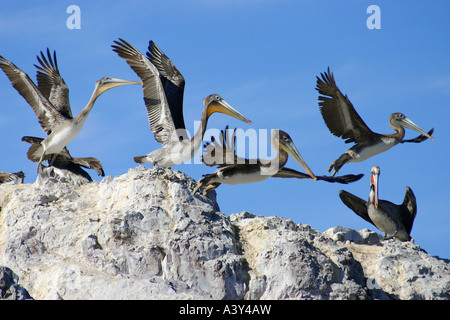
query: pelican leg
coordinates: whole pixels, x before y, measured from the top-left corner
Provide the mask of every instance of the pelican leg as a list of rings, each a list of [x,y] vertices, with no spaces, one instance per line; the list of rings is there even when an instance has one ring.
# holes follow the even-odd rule
[[[197,184],[196,185],[193,190],[193,194],[197,193],[197,192],[200,188],[201,186],[202,188],[202,180],[199,180]]]
[[[205,196],[207,196],[208,193],[220,186],[221,183],[214,183],[210,185],[209,185],[204,189],[202,194]]]
[[[43,171],[43,164],[42,164],[44,156],[45,156],[45,150],[42,154],[38,163],[38,166],[37,171],[39,175],[41,175]]]
[[[205,196],[210,192],[218,187],[221,183],[214,182],[210,182],[210,180],[215,176],[212,174],[208,174],[210,175],[203,175],[204,178],[200,179],[197,183],[197,184],[193,190],[194,195],[200,188],[204,188],[202,195]]]
[[[333,178],[336,174],[342,167],[345,164],[350,160],[352,159],[352,157],[349,153],[345,152],[345,153],[341,155],[338,159],[334,160],[330,166],[328,168],[328,172],[331,172],[334,168],[334,173],[333,171],[332,176]]]
[[[335,166],[336,160],[335,161],[334,160],[328,168],[327,171],[330,172],[332,171]],[[337,173],[336,169],[332,175],[334,178],[334,175]]]
[[[53,164],[55,160],[58,155],[59,154],[54,153],[56,154],[53,154],[50,163],[49,161],[49,166],[53,166]]]

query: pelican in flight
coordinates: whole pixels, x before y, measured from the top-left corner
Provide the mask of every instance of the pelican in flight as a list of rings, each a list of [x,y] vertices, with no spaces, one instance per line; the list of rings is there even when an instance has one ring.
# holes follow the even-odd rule
[[[47,154],[53,154],[50,165],[52,165],[57,155],[62,151],[64,147],[78,135],[82,128],[96,100],[101,94],[110,89],[118,86],[136,84],[141,84],[141,82],[124,80],[108,77],[104,77],[95,83],[95,87],[91,97],[87,104],[76,117],[72,117],[68,99],[68,89],[61,77],[60,78],[56,62],[56,54],[54,54],[54,61],[52,61],[48,49],[49,60],[40,67],[35,67],[44,72],[38,73],[38,82],[40,77],[48,77],[42,82],[51,81],[55,81],[55,83],[49,82],[42,90],[30,79],[28,75],[11,62],[0,56],[0,67],[8,77],[14,87],[30,105],[38,118],[41,126],[48,136],[40,143],[40,147],[35,152],[39,154],[38,173],[42,173],[42,162]],[[45,60],[45,56],[41,53],[42,58]]]
[[[25,176],[25,175],[22,171],[14,173],[4,172],[5,171],[0,171],[0,184],[7,182],[15,181],[16,184],[22,184],[24,180]]]
[[[205,187],[203,194],[205,195],[217,187],[222,183],[233,185],[263,181],[271,177],[287,178],[310,179],[347,184],[358,180],[364,175],[348,175],[339,177],[317,176],[313,174],[299,153],[290,137],[286,132],[279,130],[273,130],[271,134],[271,144],[274,149],[280,149],[276,158],[271,160],[257,159],[245,159],[236,155],[236,128],[230,138],[230,131],[228,127],[220,132],[219,142],[212,135],[211,142],[206,143],[202,159],[205,164],[209,166],[218,166],[218,168],[213,174],[204,175],[195,188],[194,193],[201,187]],[[289,153],[308,173],[308,174],[297,171],[293,169],[284,167],[288,158]]]
[[[235,153],[236,130],[233,131],[233,137],[229,137],[229,130],[227,129],[221,132],[220,138],[221,142],[217,142],[212,136],[212,143],[206,143],[202,160],[206,165],[219,167],[211,174],[203,175],[203,178],[199,180],[193,192],[197,192],[200,188],[204,188],[203,195],[218,187],[221,183],[232,185],[251,183],[263,181],[275,175],[287,162],[289,154],[306,170],[312,179],[318,180],[303,159],[291,138],[286,132],[276,129],[272,130],[270,140],[271,146],[277,153],[273,159],[249,159],[238,157]]]
[[[148,48],[147,57],[123,39],[119,39],[111,48],[122,58],[124,58],[133,70],[142,80],[144,100],[147,110],[148,120],[156,141],[162,143],[162,147],[144,156],[133,157],[136,163],[149,163],[162,167],[169,167],[180,164],[192,158],[201,147],[208,120],[211,115],[216,112],[227,114],[247,123],[252,124],[249,120],[231,106],[218,94],[211,94],[203,100],[204,106],[201,118],[200,128],[192,138],[188,139],[183,116],[183,97],[185,82],[183,76],[168,57],[151,40]]]
[[[321,75],[321,79],[317,76],[317,84],[316,91],[325,96],[319,96],[319,101],[320,110],[326,125],[332,134],[346,140],[345,143],[355,142],[356,144],[343,154],[329,166],[328,172],[334,169],[333,176],[337,173],[344,164],[348,162],[359,162],[367,159],[373,156],[388,150],[398,144],[408,142],[421,142],[428,138],[434,140],[431,135],[435,129],[431,129],[429,133],[425,132],[415,124],[402,113],[391,113],[389,120],[389,124],[395,132],[394,134],[379,134],[372,131],[363,121],[354,108],[347,95],[343,95],[337,86],[333,75],[328,67],[328,72]],[[403,140],[405,133],[404,128],[409,128],[422,134],[416,138],[409,140]]]
[[[416,199],[413,192],[410,187],[406,187],[406,191],[403,203],[399,205],[393,204],[392,202],[384,200],[379,200],[378,195],[378,186],[380,171],[379,166],[374,166],[371,171],[371,180],[369,198],[367,202],[356,196],[343,190],[339,191],[339,195],[344,204],[356,213],[360,217],[372,224],[384,233],[384,239],[390,239],[394,237],[402,241],[407,241],[411,240],[410,234],[417,211]]]

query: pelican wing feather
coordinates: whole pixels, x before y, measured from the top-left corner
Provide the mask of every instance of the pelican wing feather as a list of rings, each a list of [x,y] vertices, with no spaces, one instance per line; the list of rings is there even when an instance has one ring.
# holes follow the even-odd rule
[[[211,137],[211,142],[207,142],[204,146],[204,151],[202,156],[202,160],[206,165],[211,166],[217,166],[220,168],[240,164],[248,164],[249,160],[245,158],[240,157],[236,155],[236,129],[232,130],[227,126],[225,130],[221,130],[220,133],[219,139],[214,138],[214,136]]]
[[[173,63],[156,45],[153,41],[150,41],[147,53],[147,56],[155,67],[156,67],[160,75],[160,80],[161,80],[172,117],[174,123],[175,129],[185,129],[185,125],[183,113],[183,100],[185,84],[184,78],[180,72]]]
[[[0,67],[4,72],[11,82],[13,86],[25,100],[29,103],[36,115],[41,126],[45,132],[49,135],[55,127],[57,127],[68,118],[59,112],[48,99],[39,89],[26,73],[5,58],[0,55]]]
[[[156,141],[165,144],[177,138],[175,135],[175,128],[170,110],[162,83],[160,79],[160,73],[148,58],[123,39],[119,39],[119,41],[114,41],[115,45],[112,45],[113,50],[122,58],[124,58],[135,73],[142,79],[144,100],[147,110],[147,114],[150,126]]]
[[[40,65],[34,65],[38,70],[36,76],[39,90],[45,95],[57,110],[58,110],[68,118],[73,118],[69,98],[69,89],[60,74],[57,63],[56,54],[55,50],[52,56],[48,48],[47,49],[47,58],[41,50],[41,57],[37,56],[37,59]]]
[[[317,84],[316,89],[323,96],[319,96],[319,104],[321,113],[326,124],[331,133],[346,140],[345,143],[369,141],[378,137],[377,134],[373,132],[369,128],[361,118],[354,108],[347,95],[343,95],[337,86],[333,75],[328,67],[328,73],[321,73],[321,78],[317,77]]]

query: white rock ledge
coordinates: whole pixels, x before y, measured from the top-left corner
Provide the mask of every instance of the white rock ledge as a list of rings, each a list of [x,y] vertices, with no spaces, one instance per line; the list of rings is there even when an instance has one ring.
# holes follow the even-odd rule
[[[40,180],[33,184],[0,185],[0,266],[4,267],[0,273],[0,298],[13,299],[29,298],[40,299],[450,299],[450,261],[429,255],[414,243],[392,240],[380,242],[378,234],[367,229],[357,231],[340,227],[332,228],[322,233],[302,224],[295,224],[291,220],[277,217],[261,217],[245,212],[228,216],[220,212],[213,191],[208,198],[192,192],[196,181],[179,171],[158,168],[150,169],[139,166],[116,178],[107,177],[100,182],[75,183],[69,178],[59,179],[55,177]]]

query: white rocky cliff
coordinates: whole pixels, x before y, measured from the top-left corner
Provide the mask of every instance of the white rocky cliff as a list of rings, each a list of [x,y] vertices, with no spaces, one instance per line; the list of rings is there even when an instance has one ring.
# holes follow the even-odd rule
[[[295,224],[291,220],[274,217],[258,217],[246,212],[228,215],[221,213],[213,191],[209,198],[192,193],[196,181],[181,172],[168,169],[146,169],[141,166],[115,178],[107,177],[102,182],[78,183],[51,178],[32,184],[6,184],[0,186],[0,298],[9,299],[173,299],[450,299],[450,261],[429,255],[414,243],[392,240],[380,242],[378,234],[367,229],[359,231],[336,227],[322,233],[302,224]]]

